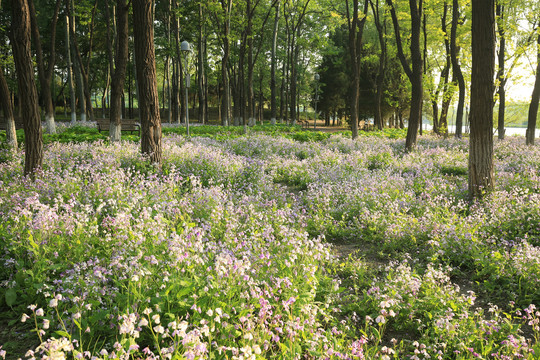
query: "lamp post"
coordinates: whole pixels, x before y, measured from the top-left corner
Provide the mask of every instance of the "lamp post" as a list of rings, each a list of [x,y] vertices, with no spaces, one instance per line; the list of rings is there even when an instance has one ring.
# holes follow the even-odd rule
[[[318,94],[318,86],[320,78],[320,76],[319,74],[315,74],[314,78],[316,82],[315,102],[315,113],[314,126],[314,130],[316,130],[317,115],[317,110]]]
[[[189,123],[189,106],[188,91],[190,84],[190,78],[188,70],[188,58],[190,51],[191,53],[191,48],[190,44],[186,41],[184,40],[181,44],[181,49],[183,56],[184,54],[185,62],[186,83],[185,94],[186,125],[187,133],[188,138],[190,136]]]

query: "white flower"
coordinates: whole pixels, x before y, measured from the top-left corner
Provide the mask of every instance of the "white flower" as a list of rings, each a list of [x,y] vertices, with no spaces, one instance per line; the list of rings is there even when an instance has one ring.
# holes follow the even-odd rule
[[[260,345],[254,345],[253,348],[253,350],[256,355],[260,355],[262,352],[259,346]]]
[[[383,324],[386,322],[386,318],[385,320],[384,316],[380,315],[376,318],[375,322],[376,320],[376,323]]]
[[[23,323],[30,318],[27,314],[23,314],[21,319],[21,323],[22,321]]]
[[[53,307],[57,307],[58,303],[58,300],[55,298],[54,298],[50,300],[49,305],[49,306],[55,308]]]
[[[36,315],[39,316],[44,316],[44,312],[42,308],[40,308],[36,311]]]
[[[160,315],[158,314],[156,314],[152,316],[152,319],[154,323],[159,324],[160,324]]]
[[[147,319],[143,318],[142,318],[139,323],[138,325],[139,327],[143,327],[148,326],[148,322]]]
[[[159,334],[163,334],[164,332],[164,330],[163,326],[159,325],[155,327],[154,326],[154,331]]]
[[[49,329],[49,327],[50,323],[48,319],[44,319],[43,322],[43,329]]]

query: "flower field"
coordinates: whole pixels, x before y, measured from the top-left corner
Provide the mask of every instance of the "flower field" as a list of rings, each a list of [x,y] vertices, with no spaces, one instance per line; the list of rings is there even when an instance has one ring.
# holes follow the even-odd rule
[[[366,136],[354,141],[340,135],[302,142],[275,134],[196,137],[189,139],[173,133],[164,137],[163,168],[157,169],[140,155],[140,145],[132,141],[111,145],[102,140],[77,143],[53,142],[46,146],[44,167],[34,182],[22,177],[22,154],[0,149],[0,310],[0,326],[17,336],[0,333],[0,358],[155,359],[540,359],[540,327],[540,196],[540,147],[525,147],[523,138],[511,138],[495,144],[496,190],[480,201],[467,200],[467,140],[421,137],[416,151],[404,153],[404,140]]]

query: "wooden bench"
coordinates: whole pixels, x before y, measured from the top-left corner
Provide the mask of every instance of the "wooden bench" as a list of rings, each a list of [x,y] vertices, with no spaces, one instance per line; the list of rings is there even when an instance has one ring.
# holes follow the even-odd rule
[[[15,124],[16,130],[21,129],[23,129],[23,122],[21,118],[15,118]],[[0,130],[7,130],[7,123],[5,118],[1,118],[3,119],[0,119]]]
[[[121,119],[121,131],[124,132],[130,132],[131,134],[136,133],[140,136],[140,125],[134,120],[136,119]],[[109,131],[110,129],[110,119],[106,118],[102,118],[100,119],[96,119],[98,130],[101,134],[102,131]]]
[[[303,128],[308,129],[310,124],[309,123],[307,120],[298,120],[298,122],[301,126]]]

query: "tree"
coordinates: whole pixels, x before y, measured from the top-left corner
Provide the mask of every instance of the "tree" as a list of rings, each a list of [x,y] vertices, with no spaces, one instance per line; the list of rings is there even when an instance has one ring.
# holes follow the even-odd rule
[[[502,0],[498,0],[496,6],[496,11],[497,29],[499,37],[498,65],[497,78],[499,84],[498,89],[499,102],[498,119],[498,137],[500,140],[504,140],[505,130],[505,124],[504,120],[505,114],[506,94],[505,87],[506,82],[505,73],[506,40],[505,17],[505,5]]]
[[[67,84],[69,88],[70,96],[71,123],[74,124],[76,121],[76,98],[74,85],[73,80],[72,61],[71,56],[70,35],[70,17],[66,14],[66,37],[65,35],[66,43],[66,47],[67,57],[66,55],[67,63],[67,73],[68,75]]]
[[[468,179],[469,193],[471,197],[482,197],[485,192],[491,190],[494,184],[493,177],[493,109],[495,58],[495,11],[494,0],[472,1],[472,67],[471,90],[470,134],[469,157],[469,175]]]
[[[31,38],[30,11],[26,0],[12,0],[12,36],[13,52],[16,68],[19,92],[18,94],[21,102],[25,140],[25,161],[24,174],[33,177],[36,170],[42,167],[43,157],[43,145],[41,121],[39,111],[38,98],[36,86],[34,78],[34,71],[31,50]]]
[[[382,109],[383,87],[386,69],[387,47],[385,36],[386,36],[386,18],[383,13],[383,18],[381,19],[379,0],[375,0],[375,4],[372,0],[369,1],[372,10],[375,24],[377,30],[380,49],[379,62],[375,86],[376,90],[375,99],[374,120],[374,124],[380,131],[384,127]]]
[[[61,1],[62,0],[57,0],[51,22],[49,53],[49,61],[46,67],[45,63],[40,34],[39,30],[34,2],[34,0],[28,0],[28,3],[30,12],[32,33],[36,51],[36,56],[38,68],[38,76],[40,84],[41,99],[44,105],[46,125],[48,133],[56,133],[55,119],[55,111],[52,100],[51,83],[55,62],[56,28]]]
[[[272,39],[271,60],[271,77],[270,81],[271,95],[271,124],[274,125],[276,124],[277,112],[277,105],[276,98],[277,94],[276,69],[277,61],[276,57],[279,23],[279,18],[281,1],[277,1],[275,6],[276,10],[273,31]]]
[[[540,29],[539,27],[537,38],[537,62],[535,80],[534,86],[529,107],[528,116],[528,125],[526,133],[526,144],[530,145],[534,145],[535,131],[540,98]]]
[[[2,70],[0,70],[0,108],[3,109],[5,119],[6,123],[6,141],[9,147],[13,148],[17,148],[18,145],[17,142],[16,130],[13,112],[13,108],[11,100],[11,96],[6,79],[5,78]]]
[[[450,53],[452,65],[453,77],[457,80],[459,92],[458,97],[458,102],[456,114],[456,123],[455,138],[461,138],[462,136],[463,115],[464,111],[465,95],[466,88],[465,81],[458,58],[460,49],[457,44],[457,35],[458,25],[460,21],[459,4],[459,0],[453,0],[452,11],[452,17],[450,41]]]
[[[366,20],[369,1],[365,0],[364,4],[363,13],[359,15],[359,3],[355,0],[352,1],[353,5],[353,9],[352,14],[350,13],[349,0],[346,0],[347,23],[349,32],[349,52],[352,70],[352,82],[350,104],[350,119],[352,130],[352,138],[355,139],[358,137],[358,106],[360,91],[360,79],[361,59],[362,39],[363,31]]]
[[[142,131],[141,132],[141,147],[142,153],[148,155],[152,163],[161,165],[162,157],[162,149],[161,142],[162,134],[158,98],[154,40],[153,21],[153,0],[133,0],[133,22],[135,46],[136,66],[139,91],[139,111]]]
[[[116,27],[117,31],[116,44],[115,68],[112,77],[110,115],[110,137],[111,141],[120,141],[121,137],[121,122],[122,106],[124,99],[124,87],[129,50],[128,45],[129,37],[128,26],[128,19],[129,7],[126,0],[117,0],[116,19]]]
[[[78,61],[78,59],[76,46],[77,42],[74,38],[75,34],[75,23],[74,4],[72,0],[66,0],[66,13],[69,19],[68,24],[69,40],[70,42],[68,46],[70,50],[71,64],[73,71],[77,88],[79,92],[79,104],[81,113],[80,116],[82,122],[86,121],[86,115],[87,113],[85,92],[82,71],[82,62]]]
[[[422,120],[423,84],[423,64],[422,55],[420,47],[421,21],[423,9],[423,0],[409,0],[409,6],[411,18],[410,50],[411,54],[411,65],[408,63],[403,50],[400,26],[395,7],[392,0],[386,0],[390,10],[396,38],[396,43],[398,51],[398,57],[412,85],[411,103],[407,134],[405,148],[409,150],[416,147],[417,137],[417,133]]]

